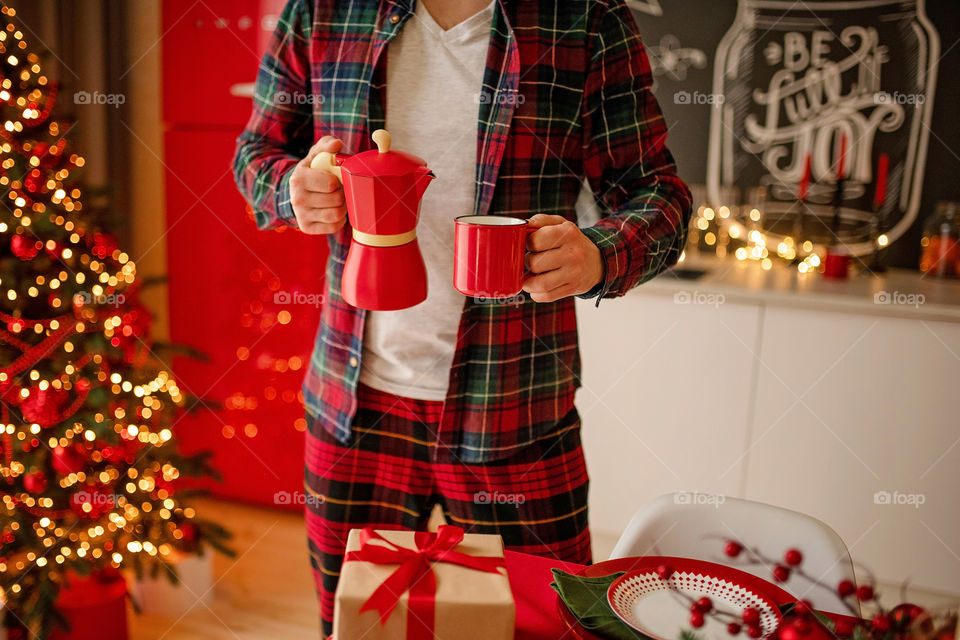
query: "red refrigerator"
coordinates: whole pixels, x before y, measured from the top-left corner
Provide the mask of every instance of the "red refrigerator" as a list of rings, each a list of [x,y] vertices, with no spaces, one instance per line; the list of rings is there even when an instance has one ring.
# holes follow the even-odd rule
[[[186,451],[210,450],[223,481],[206,484],[215,495],[299,510],[302,498],[303,414],[300,387],[316,331],[327,251],[325,238],[306,236],[293,229],[258,231],[248,206],[235,187],[231,167],[235,141],[250,114],[252,88],[258,64],[284,4],[283,0],[168,0],[162,3],[163,106],[166,176],[166,234],[171,342],[202,351],[205,361],[176,356],[172,367],[182,387],[199,398],[194,411],[177,421],[176,434]]]

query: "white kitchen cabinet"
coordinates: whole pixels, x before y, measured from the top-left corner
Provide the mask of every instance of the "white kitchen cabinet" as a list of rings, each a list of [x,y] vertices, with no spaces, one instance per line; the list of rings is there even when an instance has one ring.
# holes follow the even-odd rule
[[[585,386],[578,392],[577,403],[583,420],[583,438],[591,479],[591,521],[600,545],[594,547],[599,552],[608,550],[610,539],[624,528],[637,507],[661,494],[679,490],[736,495],[741,479],[751,391],[752,347],[757,336],[760,311],[756,306],[725,304],[718,307],[675,303],[672,297],[632,295],[620,299],[603,301],[599,309],[588,303],[577,307]]]
[[[675,491],[719,493],[766,502],[808,513],[827,522],[845,539],[856,561],[890,584],[907,579],[917,586],[960,595],[960,384],[960,284],[926,280],[906,272],[892,272],[886,279],[854,278],[846,282],[824,281],[817,276],[800,279],[788,271],[761,272],[756,264],[704,263],[709,275],[693,282],[661,277],[616,300],[605,300],[597,310],[591,302],[578,302],[584,385],[577,397],[583,420],[583,439],[591,477],[591,521],[598,560],[603,558],[638,506],[660,494]],[[924,294],[920,305],[904,304],[905,295]],[[891,304],[880,292],[900,292]]]

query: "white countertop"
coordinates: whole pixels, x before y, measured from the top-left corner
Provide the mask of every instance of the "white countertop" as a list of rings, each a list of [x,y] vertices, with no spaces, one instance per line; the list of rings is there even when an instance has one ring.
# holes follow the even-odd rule
[[[929,320],[960,322],[960,280],[942,279],[911,270],[891,269],[880,275],[859,274],[853,267],[847,280],[826,279],[821,273],[800,274],[795,268],[776,260],[771,270],[764,271],[758,262],[708,256],[688,256],[676,268],[639,287],[638,292],[674,295],[678,303],[697,304],[715,304],[723,296],[722,301],[800,307],[804,308]],[[704,270],[705,274],[695,280],[683,277],[692,270]]]

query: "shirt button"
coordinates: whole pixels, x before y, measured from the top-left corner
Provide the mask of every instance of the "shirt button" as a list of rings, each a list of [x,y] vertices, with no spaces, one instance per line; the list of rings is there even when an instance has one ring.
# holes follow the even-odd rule
[[[356,356],[351,356],[349,360],[349,365],[354,368],[358,366],[359,362]]]
[[[397,24],[400,20],[400,16],[397,14],[392,14],[389,19],[392,24]]]

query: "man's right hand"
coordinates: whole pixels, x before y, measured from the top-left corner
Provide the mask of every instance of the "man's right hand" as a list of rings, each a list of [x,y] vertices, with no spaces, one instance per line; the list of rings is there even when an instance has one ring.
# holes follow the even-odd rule
[[[346,223],[347,213],[342,185],[336,177],[328,172],[310,168],[310,163],[317,154],[324,151],[334,153],[338,152],[342,146],[342,141],[326,135],[316,142],[311,148],[307,156],[296,165],[289,182],[290,190],[290,201],[300,230],[311,235],[329,234],[337,232]]]

